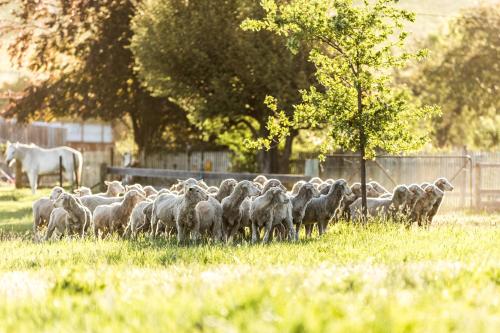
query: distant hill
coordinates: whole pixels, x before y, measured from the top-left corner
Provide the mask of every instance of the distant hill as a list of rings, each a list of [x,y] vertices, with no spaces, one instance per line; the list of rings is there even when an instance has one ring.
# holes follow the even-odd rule
[[[488,4],[500,2],[500,0],[484,0],[480,1],[476,0],[400,0],[401,6],[417,13],[417,22],[408,26],[408,30],[413,33],[412,39],[420,39],[432,33],[438,33],[440,29],[446,26],[446,22],[451,19],[459,13],[461,9],[474,6],[481,3]],[[16,79],[19,71],[12,67],[8,59],[5,48],[7,40],[0,40],[0,85],[5,81]],[[13,0],[9,9],[4,8],[0,10],[0,22],[5,22],[9,15],[9,11],[15,6],[15,0]]]

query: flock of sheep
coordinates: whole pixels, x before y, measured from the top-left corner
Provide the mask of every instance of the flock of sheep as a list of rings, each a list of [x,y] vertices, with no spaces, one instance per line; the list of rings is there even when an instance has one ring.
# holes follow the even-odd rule
[[[47,226],[44,240],[50,239],[56,229],[61,236],[67,235],[83,237],[87,234],[93,234],[97,238],[116,233],[123,237],[135,237],[142,232],[154,237],[164,234],[176,234],[179,244],[206,238],[218,242],[232,242],[237,237],[245,237],[249,229],[252,243],[259,242],[264,229],[262,242],[267,243],[275,237],[294,241],[298,239],[300,228],[304,224],[306,237],[310,237],[315,224],[320,235],[325,232],[329,223],[342,219],[356,221],[361,219],[361,183],[354,183],[350,187],[344,179],[324,181],[317,177],[310,180],[296,182],[290,192],[279,180],[258,176],[253,181],[228,179],[222,181],[219,187],[207,186],[202,180],[190,179],[179,181],[169,189],[157,190],[151,186],[132,185],[124,186],[118,181],[106,182],[107,192],[93,195],[88,188],[81,188],[71,194],[58,187],[53,188],[50,197],[40,199],[33,203],[34,224],[33,229],[36,239],[41,226]],[[445,191],[453,191],[453,186],[443,177],[433,183],[399,185],[391,193],[375,181],[367,184],[367,202],[368,214],[372,217],[390,218],[396,221],[415,222],[420,226],[429,225],[439,208]]]

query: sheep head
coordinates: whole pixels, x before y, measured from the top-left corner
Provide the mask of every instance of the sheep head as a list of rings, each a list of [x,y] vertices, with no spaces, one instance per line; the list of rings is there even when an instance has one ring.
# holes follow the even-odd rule
[[[126,192],[126,188],[118,181],[106,181],[104,182],[107,187],[107,194],[111,196],[117,196]]]
[[[449,181],[445,178],[440,178],[434,182],[434,185],[438,187],[441,191],[453,191],[454,188]]]

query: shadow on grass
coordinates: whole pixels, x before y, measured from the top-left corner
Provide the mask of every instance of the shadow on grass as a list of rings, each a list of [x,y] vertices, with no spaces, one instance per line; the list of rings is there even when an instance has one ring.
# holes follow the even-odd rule
[[[31,218],[32,213],[32,209],[29,207],[24,207],[16,210],[8,211],[4,211],[0,213],[0,224],[4,223],[6,221],[4,220],[15,219],[22,219],[26,217],[28,214]]]

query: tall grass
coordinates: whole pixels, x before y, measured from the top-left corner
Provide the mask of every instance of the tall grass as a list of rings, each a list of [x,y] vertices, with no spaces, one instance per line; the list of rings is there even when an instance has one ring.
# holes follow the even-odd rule
[[[408,229],[394,224],[375,224],[364,227],[341,223],[330,228],[325,236],[292,244],[284,243],[253,246],[244,243],[233,246],[202,245],[189,247],[178,247],[173,240],[150,241],[144,238],[134,241],[125,241],[115,238],[103,241],[85,240],[66,240],[35,244],[25,233],[30,227],[31,216],[29,210],[32,197],[23,192],[0,190],[0,230],[10,235],[0,246],[0,331],[21,332],[41,331],[140,332],[319,332],[323,331],[368,332],[497,332],[500,325],[500,231],[497,226],[500,219],[498,215],[452,214],[438,217],[437,225],[428,229]],[[3,200],[10,196],[16,197],[17,201]]]

